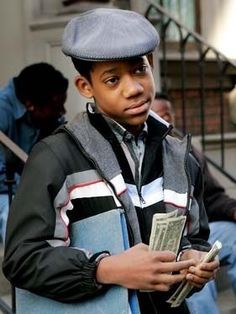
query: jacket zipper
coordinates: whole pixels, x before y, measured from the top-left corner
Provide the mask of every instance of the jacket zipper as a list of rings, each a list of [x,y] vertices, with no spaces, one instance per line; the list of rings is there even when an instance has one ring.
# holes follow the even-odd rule
[[[190,203],[191,185],[191,181],[189,173],[187,169],[187,160],[189,155],[191,144],[191,135],[189,134],[187,134],[187,144],[185,156],[184,161],[184,166],[187,179],[188,184],[187,199],[187,203],[186,205],[187,213],[186,213],[188,216]]]

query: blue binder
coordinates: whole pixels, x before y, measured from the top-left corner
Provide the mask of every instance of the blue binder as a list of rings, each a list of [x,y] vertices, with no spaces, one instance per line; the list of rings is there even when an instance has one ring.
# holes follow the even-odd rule
[[[67,304],[59,302],[34,294],[22,289],[16,288],[16,314],[76,314],[131,314],[140,314],[140,312],[137,297],[135,291],[129,291],[123,287],[114,285],[103,294],[79,303]],[[117,254],[123,251],[129,247],[128,233],[123,210],[113,210],[78,221],[71,226],[71,247],[85,248],[94,252],[109,250],[113,254]]]

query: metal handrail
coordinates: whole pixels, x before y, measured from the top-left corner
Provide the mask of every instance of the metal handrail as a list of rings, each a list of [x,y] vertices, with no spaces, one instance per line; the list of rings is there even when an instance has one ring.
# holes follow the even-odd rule
[[[193,31],[187,27],[183,24],[170,13],[165,9],[161,6],[155,3],[154,1],[150,0],[146,0],[146,1],[149,5],[144,15],[148,18],[150,10],[153,8],[166,17],[168,17],[168,19],[172,21],[181,29],[187,32],[188,35],[186,36],[190,36],[194,38],[195,40],[200,42],[201,43],[209,49],[210,49],[223,58],[233,66],[236,67],[236,62],[235,62],[231,60],[216,48],[214,47],[210,44],[199,34]]]
[[[191,40],[195,47],[195,60],[198,61],[198,88],[200,103],[200,113],[199,117],[201,142],[203,152],[206,152],[206,138],[207,134],[206,127],[206,117],[205,113],[206,107],[206,88],[205,71],[206,65],[209,60],[215,62],[217,74],[215,78],[215,83],[217,87],[219,110],[219,114],[218,118],[219,122],[219,132],[220,138],[219,142],[220,158],[220,163],[218,163],[208,156],[207,157],[210,163],[232,181],[236,183],[236,179],[225,168],[225,137],[224,112],[224,100],[223,93],[225,88],[223,78],[226,77],[226,72],[229,67],[232,67],[236,74],[236,62],[231,60],[221,52],[210,44],[199,34],[191,30],[183,24],[164,8],[151,0],[146,0],[147,6],[145,14],[146,18],[150,20],[154,26],[159,27],[159,32],[161,39],[161,47],[160,62],[162,91],[169,94],[168,84],[168,80],[170,77],[168,73],[168,62],[169,62],[167,50],[167,33],[170,27],[174,25],[177,31],[179,39],[177,43],[179,47],[178,53],[180,65],[180,73],[181,85],[180,89],[182,100],[182,105],[181,109],[182,115],[182,132],[186,134],[187,130],[186,107],[187,99],[186,95],[187,91],[187,84],[186,63],[189,59],[186,57],[187,49],[187,45]]]

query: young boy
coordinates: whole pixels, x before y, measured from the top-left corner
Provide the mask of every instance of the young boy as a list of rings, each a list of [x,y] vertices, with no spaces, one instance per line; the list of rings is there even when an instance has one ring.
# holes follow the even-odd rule
[[[65,30],[63,40],[63,52],[71,58],[79,74],[75,79],[75,83],[80,93],[95,102],[87,104],[87,111],[79,115],[70,123],[54,135],[36,145],[29,159],[10,213],[6,243],[6,251],[4,263],[4,273],[14,285],[63,302],[74,302],[93,297],[112,284],[120,285],[130,289],[143,290],[154,290],[154,292],[138,292],[141,313],[188,313],[184,303],[180,308],[170,309],[166,300],[172,292],[171,288],[185,278],[196,287],[201,287],[213,276],[218,266],[217,261],[206,264],[200,270],[195,266],[210,247],[206,241],[208,234],[208,224],[202,200],[201,177],[197,164],[188,154],[189,143],[178,141],[168,136],[171,127],[148,114],[155,94],[152,72],[152,52],[158,44],[159,38],[155,28],[143,17],[135,12],[115,9],[96,9],[84,13],[70,21]],[[70,247],[70,224],[79,220],[115,208],[125,208],[131,248],[120,254],[110,255],[106,252],[93,252],[92,256],[86,253],[86,248],[77,249]],[[174,253],[167,251],[148,251],[148,245],[153,213],[170,211],[176,209],[188,217],[180,249],[179,262]]]

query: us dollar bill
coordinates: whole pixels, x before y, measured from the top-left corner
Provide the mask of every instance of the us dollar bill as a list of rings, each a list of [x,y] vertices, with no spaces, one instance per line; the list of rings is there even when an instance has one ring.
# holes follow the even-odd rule
[[[169,218],[168,221],[168,225],[166,233],[162,243],[162,250],[168,250],[174,252],[176,255],[179,249],[180,242],[185,224],[186,218],[186,216],[178,216],[180,217]]]
[[[169,250],[175,253],[178,251],[181,238],[186,219],[186,216],[178,216],[178,211],[177,210],[167,213],[157,213],[153,215],[152,226],[149,244],[149,250]]]
[[[164,230],[162,229],[165,228],[166,223],[165,222],[168,218],[175,217],[177,217],[178,211],[177,210],[167,213],[157,213],[153,215],[152,221],[152,225],[150,238],[149,243],[149,249],[151,250],[155,250],[155,246],[158,244],[154,242],[161,242],[161,240],[158,240],[157,237],[160,237],[159,233],[163,234]],[[162,224],[162,227],[158,226],[158,223],[161,224],[161,221],[164,221],[164,224]]]
[[[163,220],[163,221],[156,223],[155,232],[153,241],[152,250],[162,250],[163,243],[165,239],[166,234],[168,226],[168,222]]]
[[[178,216],[178,210],[177,210],[166,213],[157,213],[153,215],[151,232],[149,242],[149,250],[157,250],[161,251],[165,250],[169,250],[175,253],[177,253],[179,249],[179,246],[183,231],[184,225],[185,225],[186,217],[184,216]],[[141,290],[144,292],[151,292],[151,290]]]

